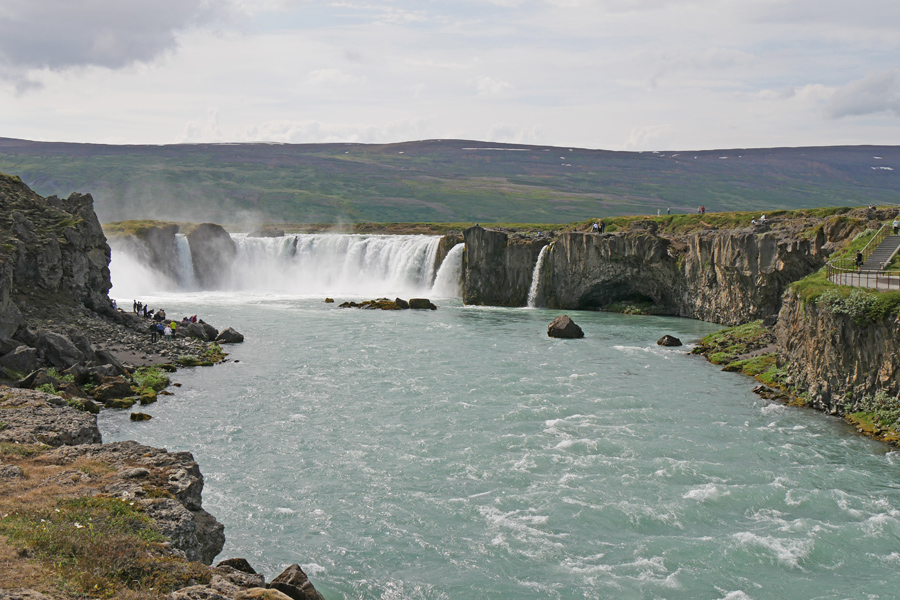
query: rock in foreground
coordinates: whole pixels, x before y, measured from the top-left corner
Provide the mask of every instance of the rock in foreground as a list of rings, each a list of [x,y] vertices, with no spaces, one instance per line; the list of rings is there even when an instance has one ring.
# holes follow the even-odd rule
[[[554,319],[550,324],[548,328],[548,336],[557,338],[574,339],[583,338],[584,334],[581,328],[566,315],[562,315]]]
[[[680,339],[670,335],[666,334],[657,341],[657,345],[671,347],[675,347],[683,345]]]

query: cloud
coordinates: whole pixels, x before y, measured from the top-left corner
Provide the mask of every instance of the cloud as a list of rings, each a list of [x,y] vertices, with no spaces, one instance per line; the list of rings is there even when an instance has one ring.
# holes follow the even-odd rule
[[[177,140],[177,143],[185,143],[201,141],[217,141],[222,139],[222,135],[218,123],[218,107],[213,107],[208,109],[207,114],[191,121],[186,124],[181,134]]]
[[[319,69],[309,72],[307,79],[310,84],[319,86],[324,85],[341,85],[365,82],[365,78],[360,78],[337,69]]]
[[[513,87],[508,82],[496,80],[490,77],[479,77],[476,82],[476,88],[479,95],[495,95],[500,94]]]
[[[638,127],[632,129],[627,140],[624,145],[624,148],[629,150],[653,148],[654,142],[673,129],[671,125],[666,124],[662,125],[658,125]]]
[[[530,128],[523,128],[505,123],[495,123],[489,129],[486,138],[487,141],[522,144],[536,145],[544,142],[544,136],[539,126],[534,126]]]
[[[879,72],[872,72],[863,78],[849,83],[835,91],[826,107],[827,116],[837,119],[844,117],[886,113],[891,113],[900,117],[900,69],[895,68]]]
[[[267,121],[251,127],[236,134],[227,136],[230,141],[262,141],[288,143],[335,143],[339,142],[358,143],[382,143],[386,140],[423,139],[434,136],[430,134],[430,120],[422,118],[409,118],[391,121],[379,126],[359,123],[331,123],[314,120],[298,121],[284,119]]]
[[[43,69],[58,70],[83,66],[97,66],[115,69],[125,67],[137,62],[148,62],[177,47],[176,33],[184,29],[210,22],[226,16],[228,8],[226,3],[213,4],[205,0],[155,0],[151,2],[116,0],[4,0],[0,8],[0,77],[21,78],[30,71]]]

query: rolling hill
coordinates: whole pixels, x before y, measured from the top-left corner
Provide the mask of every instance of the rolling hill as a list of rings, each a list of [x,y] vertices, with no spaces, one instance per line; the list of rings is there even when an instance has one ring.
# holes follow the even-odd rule
[[[596,217],[638,214],[693,212],[702,204],[708,211],[785,209],[900,203],[900,146],[860,146],[754,149],[643,153],[490,143],[464,140],[433,140],[382,145],[346,144],[204,144],[149,146],[39,142],[0,138],[0,172],[17,175],[41,195],[89,192],[94,196],[96,211],[103,222],[150,218],[182,221],[320,223],[351,222],[520,222],[565,223]]]

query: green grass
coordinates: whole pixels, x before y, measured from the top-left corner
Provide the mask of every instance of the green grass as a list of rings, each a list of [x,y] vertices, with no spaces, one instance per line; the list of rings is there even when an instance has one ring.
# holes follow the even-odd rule
[[[147,388],[156,392],[163,390],[169,385],[170,379],[166,371],[158,367],[141,367],[134,372],[133,377],[134,382],[141,388]]]
[[[123,589],[164,594],[183,585],[192,579],[208,580],[209,576],[201,565],[195,566],[165,555],[159,551],[159,545],[168,540],[153,527],[152,521],[130,502],[114,498],[88,497],[60,500],[35,507],[15,506],[0,521],[0,532],[15,546],[27,548],[36,559],[52,567],[59,578],[59,586],[64,593],[80,597],[108,598],[119,595]]]
[[[762,325],[763,321],[759,320],[733,327],[725,328],[705,336],[697,346],[691,352],[695,354],[702,354],[712,363],[726,365],[735,361],[738,356],[763,348],[774,341],[774,334]]]

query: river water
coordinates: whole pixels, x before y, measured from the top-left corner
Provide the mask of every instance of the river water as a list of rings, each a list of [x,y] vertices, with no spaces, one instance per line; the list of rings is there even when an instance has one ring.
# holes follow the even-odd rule
[[[327,599],[748,599],[896,598],[900,583],[900,473],[897,455],[882,444],[861,437],[836,418],[763,400],[751,393],[752,379],[720,370],[680,348],[661,348],[654,342],[665,333],[693,342],[717,326],[691,320],[568,311],[587,336],[579,341],[547,338],[546,326],[559,311],[466,307],[456,298],[436,299],[437,311],[372,311],[337,308],[317,297],[267,291],[145,292],[142,299],[173,314],[198,314],[220,327],[231,325],[246,335],[246,342],[228,348],[230,362],[210,368],[183,369],[173,379],[183,385],[144,410],[154,419],[134,424],[125,411],[103,410],[99,419],[105,442],[128,439],[193,453],[206,478],[204,506],[226,525],[227,544],[220,558],[243,556],[270,579],[290,563],[299,563]],[[114,284],[125,276],[113,269]]]

